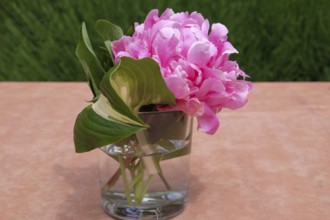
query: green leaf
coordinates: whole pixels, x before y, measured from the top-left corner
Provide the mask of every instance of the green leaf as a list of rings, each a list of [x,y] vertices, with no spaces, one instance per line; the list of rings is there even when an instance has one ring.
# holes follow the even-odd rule
[[[77,117],[74,127],[74,140],[75,148],[77,153],[86,152],[105,145],[111,143],[115,142],[123,138],[123,137],[127,137],[144,128],[144,126],[137,126],[127,125],[111,120],[107,120],[100,116],[92,109],[92,104],[83,110]]]
[[[119,39],[123,36],[123,32],[121,28],[118,26],[106,20],[98,20],[95,25],[97,31],[100,35],[104,42],[106,48],[109,53],[112,63],[113,65],[114,63],[114,58],[111,45],[111,42]]]
[[[74,129],[74,141],[77,152],[85,152],[120,140],[148,127],[137,115],[139,108],[144,105],[153,104],[175,104],[175,100],[174,96],[168,88],[161,74],[158,64],[150,58],[145,58],[140,60],[136,60],[126,57],[122,57],[118,64],[107,72],[100,84],[100,95],[97,101],[92,105],[84,109],[77,117]]]
[[[91,89],[95,99],[99,94],[99,85],[102,79],[105,74],[105,72],[102,67],[94,52],[90,42],[85,24],[86,23],[82,23],[81,31],[80,34],[80,38],[76,48],[76,55],[79,59],[80,62],[83,67],[84,70]]]
[[[93,107],[98,110],[100,115],[106,115],[119,121],[135,125],[139,125],[144,124],[137,114],[141,106],[152,104],[170,104],[175,105],[175,98],[171,91],[168,88],[162,76],[157,62],[150,58],[146,58],[137,60],[127,57],[122,57],[119,62],[118,65],[108,71],[100,85],[100,89],[102,94],[99,100],[95,103]]]
[[[101,36],[104,41],[114,41],[119,39],[123,36],[123,32],[121,28],[118,26],[106,20],[98,20],[95,25],[96,29]]]

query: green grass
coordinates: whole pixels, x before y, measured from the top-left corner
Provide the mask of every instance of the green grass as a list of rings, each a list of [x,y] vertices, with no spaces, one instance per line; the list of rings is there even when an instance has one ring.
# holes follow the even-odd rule
[[[330,0],[279,0],[275,1],[259,0],[205,0],[201,1],[185,0],[170,0],[166,1],[152,0],[131,1],[127,0],[82,0],[78,1],[62,0],[55,1],[47,0],[13,0],[11,1],[0,1],[0,81],[83,81],[85,76],[79,63],[74,53],[81,21],[86,21],[91,37],[98,38],[93,29],[95,21],[99,19],[108,19],[120,26],[125,30],[134,22],[143,22],[146,15],[152,8],[159,8],[161,13],[165,8],[170,7],[177,11],[200,11],[211,23],[221,22],[229,28],[229,39],[240,52],[232,58],[237,59],[242,69],[250,75],[252,81],[330,81],[330,14],[328,10],[330,6]]]

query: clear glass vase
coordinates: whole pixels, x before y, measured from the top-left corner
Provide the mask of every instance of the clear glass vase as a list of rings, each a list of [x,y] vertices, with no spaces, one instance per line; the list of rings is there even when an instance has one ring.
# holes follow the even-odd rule
[[[119,142],[108,145],[101,148],[99,160],[100,176],[100,184],[104,209],[111,216],[117,219],[169,219],[177,215],[183,211],[186,199],[189,174],[189,163],[192,133],[192,118],[185,114],[179,111],[164,111],[160,112],[150,112],[140,113],[140,118],[150,125],[150,128],[124,139]]]

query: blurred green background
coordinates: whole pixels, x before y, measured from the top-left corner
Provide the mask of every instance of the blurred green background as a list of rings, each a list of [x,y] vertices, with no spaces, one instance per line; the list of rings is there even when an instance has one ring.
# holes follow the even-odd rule
[[[204,0],[200,1],[188,0],[143,0],[139,1],[117,0],[55,0],[0,0],[0,81],[85,81],[85,76],[79,63],[74,53],[81,21],[86,21],[91,38],[97,38],[94,29],[94,23],[99,19],[108,19],[120,26],[125,30],[135,21],[141,23],[149,11],[154,8],[158,8],[162,13],[168,6],[176,12],[183,11],[199,11],[212,23],[221,22],[229,28],[229,41],[237,48],[240,53],[232,58],[237,60],[243,70],[250,75],[252,81],[330,81],[330,12],[330,0]]]

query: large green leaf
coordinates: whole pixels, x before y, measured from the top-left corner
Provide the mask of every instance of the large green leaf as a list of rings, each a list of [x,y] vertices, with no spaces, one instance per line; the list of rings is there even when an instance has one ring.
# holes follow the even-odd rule
[[[82,152],[86,152],[113,142],[115,142],[123,138],[131,135],[140,130],[145,128],[145,126],[138,126],[128,125],[112,120],[107,120],[95,113],[91,105],[89,105],[77,116],[74,128],[74,141],[76,152],[80,153]]]
[[[137,115],[140,107],[144,105],[155,104],[175,104],[175,100],[174,96],[168,88],[161,74],[158,64],[150,58],[145,58],[140,60],[136,60],[126,57],[122,57],[117,65],[108,71],[100,84],[100,90],[101,94],[96,102],[82,111],[78,116],[75,124],[74,139],[77,152],[83,152],[115,142],[148,127]]]
[[[137,60],[127,57],[122,57],[119,62],[119,64],[109,71],[108,71],[100,85],[101,92],[107,99],[114,110],[121,113],[137,123],[142,122],[137,116],[140,107],[145,105],[154,104],[175,104],[175,98],[171,91],[168,88],[161,74],[159,66],[157,62],[150,58],[146,58]],[[99,99],[100,103],[103,99]],[[98,101],[94,104],[97,105]]]
[[[98,96],[99,94],[99,85],[102,79],[105,74],[105,72],[102,67],[94,52],[90,42],[85,24],[86,23],[82,23],[82,25],[80,33],[80,38],[76,48],[76,54],[86,74],[87,79],[94,96],[94,98]]]
[[[114,58],[112,50],[111,42],[119,39],[123,36],[123,32],[121,28],[118,26],[106,20],[98,20],[95,25],[97,31],[100,35],[104,41],[105,47],[109,54],[111,59],[112,65],[114,64]]]
[[[119,39],[123,36],[123,32],[121,28],[118,26],[106,20],[98,20],[95,25],[96,29],[104,41],[114,41]]]

